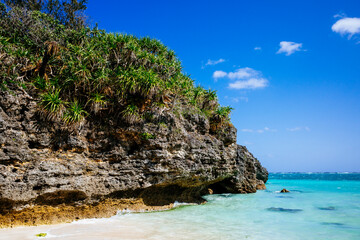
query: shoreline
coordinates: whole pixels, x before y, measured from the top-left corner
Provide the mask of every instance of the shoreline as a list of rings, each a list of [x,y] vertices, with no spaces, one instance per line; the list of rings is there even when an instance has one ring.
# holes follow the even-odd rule
[[[174,203],[161,206],[149,206],[145,204],[141,198],[136,199],[107,199],[91,204],[87,204],[76,206],[71,206],[63,204],[57,206],[39,205],[33,206],[20,210],[10,212],[0,216],[0,230],[12,229],[19,227],[28,227],[43,226],[56,225],[74,222],[75,221],[84,219],[103,218],[109,218],[116,215],[120,211],[128,211],[136,213],[141,212],[149,212],[170,210],[178,206]]]

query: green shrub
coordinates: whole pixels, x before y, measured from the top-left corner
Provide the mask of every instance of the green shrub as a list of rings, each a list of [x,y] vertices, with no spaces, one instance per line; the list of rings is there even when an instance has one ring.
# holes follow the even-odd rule
[[[194,81],[187,75],[183,73],[181,63],[173,51],[169,49],[158,40],[147,37],[139,38],[132,35],[107,33],[97,28],[91,28],[71,23],[73,13],[84,10],[86,1],[71,1],[69,8],[74,4],[73,9],[66,10],[69,14],[66,21],[56,13],[55,9],[49,10],[47,6],[26,5],[28,1],[21,1],[9,0],[9,3],[19,2],[15,7],[7,8],[2,4],[0,10],[0,89],[6,89],[8,85],[14,84],[35,87],[34,97],[38,98],[42,116],[49,120],[63,119],[66,123],[70,124],[83,121],[86,117],[94,117],[100,113],[102,117],[107,117],[130,124],[140,123],[142,119],[150,120],[150,116],[145,116],[147,112],[162,113],[166,109],[172,109],[179,118],[181,111],[176,109],[176,104],[188,105],[189,112],[204,114],[210,119],[222,122],[227,119],[231,109],[219,108],[216,92],[194,85]],[[66,13],[64,8],[59,8],[60,13]],[[30,1],[36,3],[41,1]]]
[[[155,136],[152,134],[145,132],[143,133],[140,134],[140,135],[143,140],[155,139]]]

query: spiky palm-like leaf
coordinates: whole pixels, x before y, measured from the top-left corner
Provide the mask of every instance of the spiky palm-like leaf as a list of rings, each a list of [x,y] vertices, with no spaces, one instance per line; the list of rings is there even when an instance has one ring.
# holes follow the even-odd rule
[[[52,121],[58,120],[63,114],[64,108],[65,110],[64,103],[60,97],[60,90],[53,90],[55,91],[47,92],[45,93],[40,96],[40,107],[41,105],[40,114],[41,116],[46,119]]]
[[[218,108],[214,113],[214,117],[219,120],[221,121],[219,122],[224,122],[225,120],[229,120],[229,116],[231,112],[233,109],[233,108],[229,106],[224,106],[226,107],[218,107]]]
[[[65,123],[69,124],[78,123],[82,122],[87,114],[88,113],[84,110],[79,102],[75,100],[69,104],[69,106],[64,114],[63,119]]]
[[[204,100],[203,104],[202,109],[208,110],[212,110],[213,109],[218,105],[217,100],[217,96],[216,91],[209,89],[210,90],[206,90],[204,96]]]

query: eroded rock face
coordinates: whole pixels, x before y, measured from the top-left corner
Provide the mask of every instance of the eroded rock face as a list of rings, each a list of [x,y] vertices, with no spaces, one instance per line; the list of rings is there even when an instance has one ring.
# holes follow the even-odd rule
[[[210,134],[208,120],[200,114],[185,114],[168,111],[153,114],[151,121],[129,127],[101,118],[88,121],[71,132],[56,123],[42,122],[36,112],[37,106],[36,101],[23,91],[15,90],[11,93],[0,91],[0,215],[29,205],[88,204],[109,198],[142,198],[146,205],[166,205],[175,201],[190,202],[203,202],[201,195],[209,193],[209,188],[216,193],[224,192],[237,193],[247,193],[254,192],[267,181],[268,173],[246,148],[236,144],[236,128],[229,126],[217,134]]]

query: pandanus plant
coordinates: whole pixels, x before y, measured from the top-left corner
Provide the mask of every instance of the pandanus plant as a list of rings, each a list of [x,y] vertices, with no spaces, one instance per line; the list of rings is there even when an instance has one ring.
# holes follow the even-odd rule
[[[31,81],[38,90],[37,92],[40,96],[39,104],[44,118],[52,120],[61,119],[70,124],[81,121],[87,116],[86,109],[92,114],[106,113],[111,114],[115,111],[120,109],[121,116],[127,123],[134,123],[140,121],[140,115],[150,107],[159,104],[168,105],[171,101],[174,106],[179,99],[183,105],[191,101],[194,107],[208,112],[214,122],[225,123],[232,108],[226,107],[218,108],[216,92],[211,90],[206,90],[201,87],[195,87],[192,79],[183,73],[181,64],[174,52],[170,50],[159,41],[148,37],[139,39],[131,35],[117,34],[108,34],[96,28],[68,29],[64,27],[55,27],[58,35],[41,42],[42,47],[46,41],[46,49],[37,48],[26,48],[31,45],[38,46],[38,43],[24,43],[24,37],[15,31],[13,35],[5,34],[0,28],[0,81],[24,75],[19,69],[24,69],[32,74],[25,74],[24,80]],[[8,68],[12,65],[20,66],[8,74]],[[4,60],[13,62],[5,64]],[[75,96],[79,101],[73,101]],[[4,51],[7,55],[3,57]]]
[[[63,119],[65,123],[70,124],[80,123],[81,124],[84,120],[87,113],[83,108],[80,103],[76,100],[69,104],[69,106],[64,114]]]
[[[155,73],[151,70],[145,71],[147,70],[142,70],[144,71],[139,71],[137,77],[137,81],[139,81],[139,91],[142,96],[146,98],[151,99],[154,95],[158,93],[162,84],[161,80],[159,78],[156,73]]]
[[[45,120],[55,121],[60,119],[63,115],[65,108],[64,103],[60,97],[60,90],[54,90],[52,91],[46,92],[41,95],[40,96],[40,108],[39,112],[41,117]]]
[[[218,105],[217,100],[217,96],[216,91],[214,91],[210,89],[206,90],[205,91],[204,96],[204,100],[203,104],[202,109],[207,110],[213,110]]]
[[[229,116],[230,114],[233,109],[233,108],[229,106],[226,106],[222,107],[218,107],[214,112],[213,119],[214,117],[215,121],[219,122],[221,126],[224,122],[231,120],[229,118]]]
[[[193,97],[190,102],[194,105],[197,106],[201,106],[202,104],[200,103],[202,103],[205,92],[205,89],[200,86],[197,86],[197,87],[193,89]]]

